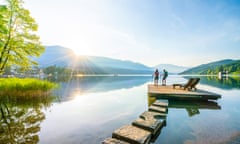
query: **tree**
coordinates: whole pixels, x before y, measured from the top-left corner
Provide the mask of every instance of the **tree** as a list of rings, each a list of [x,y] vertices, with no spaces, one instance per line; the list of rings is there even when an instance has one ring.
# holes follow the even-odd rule
[[[40,54],[44,52],[45,48],[41,44],[38,37],[35,32],[38,30],[38,26],[34,19],[30,16],[30,12],[23,7],[23,0],[5,0],[6,5],[0,5],[0,61],[0,75],[7,66],[19,66],[25,69],[29,68],[33,65],[37,65],[37,63],[31,58],[40,56]]]

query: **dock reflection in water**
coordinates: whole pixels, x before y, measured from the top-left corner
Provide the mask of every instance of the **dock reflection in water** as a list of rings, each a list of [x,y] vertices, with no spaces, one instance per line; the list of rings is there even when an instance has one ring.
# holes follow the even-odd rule
[[[198,110],[202,109],[217,110],[221,110],[221,106],[220,105],[219,106],[217,102],[213,101],[195,101],[185,100],[187,101],[181,100],[168,100],[169,104],[168,107],[169,109],[173,108],[178,109],[186,109],[187,112],[190,117],[196,115],[196,114],[200,114],[200,111]],[[155,97],[148,96],[148,104],[149,106],[157,100]]]

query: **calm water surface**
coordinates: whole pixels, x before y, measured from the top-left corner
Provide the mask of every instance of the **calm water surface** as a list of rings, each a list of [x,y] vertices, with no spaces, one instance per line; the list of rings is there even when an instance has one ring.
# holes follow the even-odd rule
[[[148,105],[152,100],[148,98],[147,91],[147,84],[152,83],[152,78],[149,76],[103,76],[99,77],[80,77],[60,82],[61,88],[55,91],[52,95],[58,96],[54,99],[45,98],[29,102],[25,102],[20,100],[2,101],[1,106],[3,111],[0,123],[0,143],[34,143],[47,144],[51,143],[66,144],[98,144],[106,138],[111,136],[112,132],[122,126],[130,123],[139,117],[139,115],[148,109]],[[220,80],[214,77],[202,77],[198,88],[221,94],[222,98],[216,101],[203,103],[195,102],[188,102],[170,101],[166,126],[162,128],[160,135],[153,143],[158,144],[240,144],[240,78],[230,78]],[[170,76],[167,80],[168,84],[186,82],[186,78],[178,76]]]

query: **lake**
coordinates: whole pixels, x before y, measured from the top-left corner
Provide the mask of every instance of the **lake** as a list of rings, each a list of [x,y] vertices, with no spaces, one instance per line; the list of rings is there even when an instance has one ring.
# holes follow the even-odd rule
[[[10,100],[1,100],[0,143],[32,143],[47,144],[51,143],[66,144],[96,144],[100,143],[106,138],[111,137],[113,131],[124,125],[129,124],[140,116],[139,115],[148,109],[148,105],[151,104],[152,99],[149,99],[147,92],[147,84],[152,83],[152,76],[87,76],[89,77],[60,78],[52,79],[61,85],[61,88],[54,91],[51,97],[45,97],[32,100],[14,98]],[[202,89],[221,94],[222,98],[216,101],[207,102],[179,101],[170,101],[166,122],[166,126],[162,128],[161,132],[158,137],[153,143],[158,144],[240,144],[240,77],[219,79],[216,77],[209,77],[201,76],[200,84],[196,87]],[[167,84],[179,83],[183,83],[187,81],[186,77],[170,75],[167,80]]]

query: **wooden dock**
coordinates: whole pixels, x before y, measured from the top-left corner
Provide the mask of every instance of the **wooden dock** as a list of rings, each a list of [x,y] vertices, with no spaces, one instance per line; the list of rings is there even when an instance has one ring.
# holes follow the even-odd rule
[[[171,99],[188,100],[216,100],[222,97],[221,96],[221,95],[214,93],[202,90],[196,89],[198,90],[194,91],[185,90],[182,88],[178,88],[180,87],[172,88],[174,87],[170,85],[166,86],[160,86],[162,85],[156,86],[152,84],[149,84],[148,87],[148,92],[149,96],[153,96],[157,98],[166,99]]]

